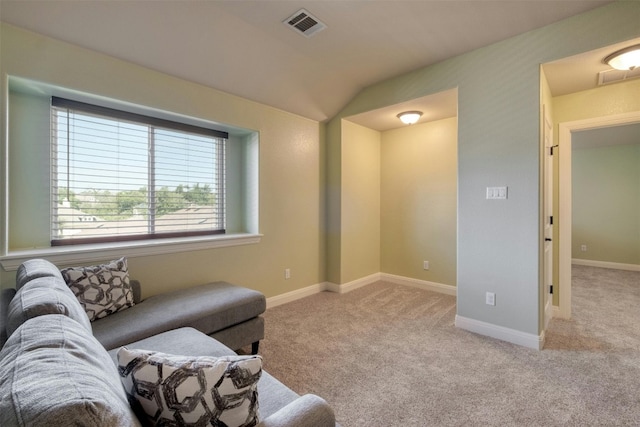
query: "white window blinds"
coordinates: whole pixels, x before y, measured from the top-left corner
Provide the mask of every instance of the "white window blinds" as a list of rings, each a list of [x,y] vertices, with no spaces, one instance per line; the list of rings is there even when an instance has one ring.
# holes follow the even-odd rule
[[[114,241],[224,233],[225,225],[225,146],[228,135],[224,132],[53,97],[52,102],[52,168],[51,239],[52,245]]]

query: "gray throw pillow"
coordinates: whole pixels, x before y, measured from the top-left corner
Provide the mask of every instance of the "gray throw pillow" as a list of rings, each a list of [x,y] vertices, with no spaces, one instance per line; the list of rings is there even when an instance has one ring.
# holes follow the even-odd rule
[[[134,305],[133,294],[130,283],[126,258],[124,257],[106,264],[93,266],[65,268],[61,272],[64,279],[84,308],[91,322],[111,314],[125,309]]]
[[[257,385],[262,372],[262,358],[258,356],[193,357],[172,355],[144,350],[130,350],[123,346],[117,353],[119,371],[126,393],[139,418],[144,419],[151,425],[174,426],[209,425],[214,426],[245,427],[258,425],[258,396]]]

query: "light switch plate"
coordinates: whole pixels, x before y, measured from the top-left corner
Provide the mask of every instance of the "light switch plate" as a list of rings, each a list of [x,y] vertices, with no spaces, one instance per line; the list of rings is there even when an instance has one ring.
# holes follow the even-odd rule
[[[491,200],[507,199],[508,197],[508,187],[506,186],[502,186],[500,187],[487,187],[486,190],[486,199]]]
[[[486,292],[486,301],[485,301],[487,305],[495,306],[495,293],[491,292]]]

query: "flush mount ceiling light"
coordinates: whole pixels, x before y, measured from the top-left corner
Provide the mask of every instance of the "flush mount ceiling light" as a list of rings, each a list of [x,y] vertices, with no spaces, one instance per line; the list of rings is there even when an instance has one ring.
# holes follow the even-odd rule
[[[603,62],[618,70],[628,71],[640,66],[640,44],[638,44],[619,50],[604,58]]]
[[[408,111],[398,114],[397,117],[405,124],[413,124],[417,122],[422,115],[423,113],[419,111]]]

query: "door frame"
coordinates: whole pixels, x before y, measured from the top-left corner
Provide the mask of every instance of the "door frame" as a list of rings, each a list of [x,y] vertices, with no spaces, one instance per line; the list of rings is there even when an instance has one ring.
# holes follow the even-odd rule
[[[553,249],[553,203],[554,195],[553,188],[555,179],[554,175],[553,146],[553,122],[548,110],[547,106],[543,104],[543,124],[542,128],[543,164],[543,177],[542,181],[543,189],[542,211],[543,217],[543,236],[542,251],[543,260],[542,299],[544,316],[543,330],[547,329],[550,321],[553,316],[553,298],[552,291],[554,262]]]
[[[572,140],[571,133],[575,131],[588,130],[636,123],[640,123],[640,111],[635,111],[614,115],[597,117],[574,121],[559,123],[558,133],[559,157],[559,194],[559,255],[558,259],[559,279],[559,305],[557,314],[561,319],[571,319],[571,296],[572,232],[572,176],[571,172]]]

